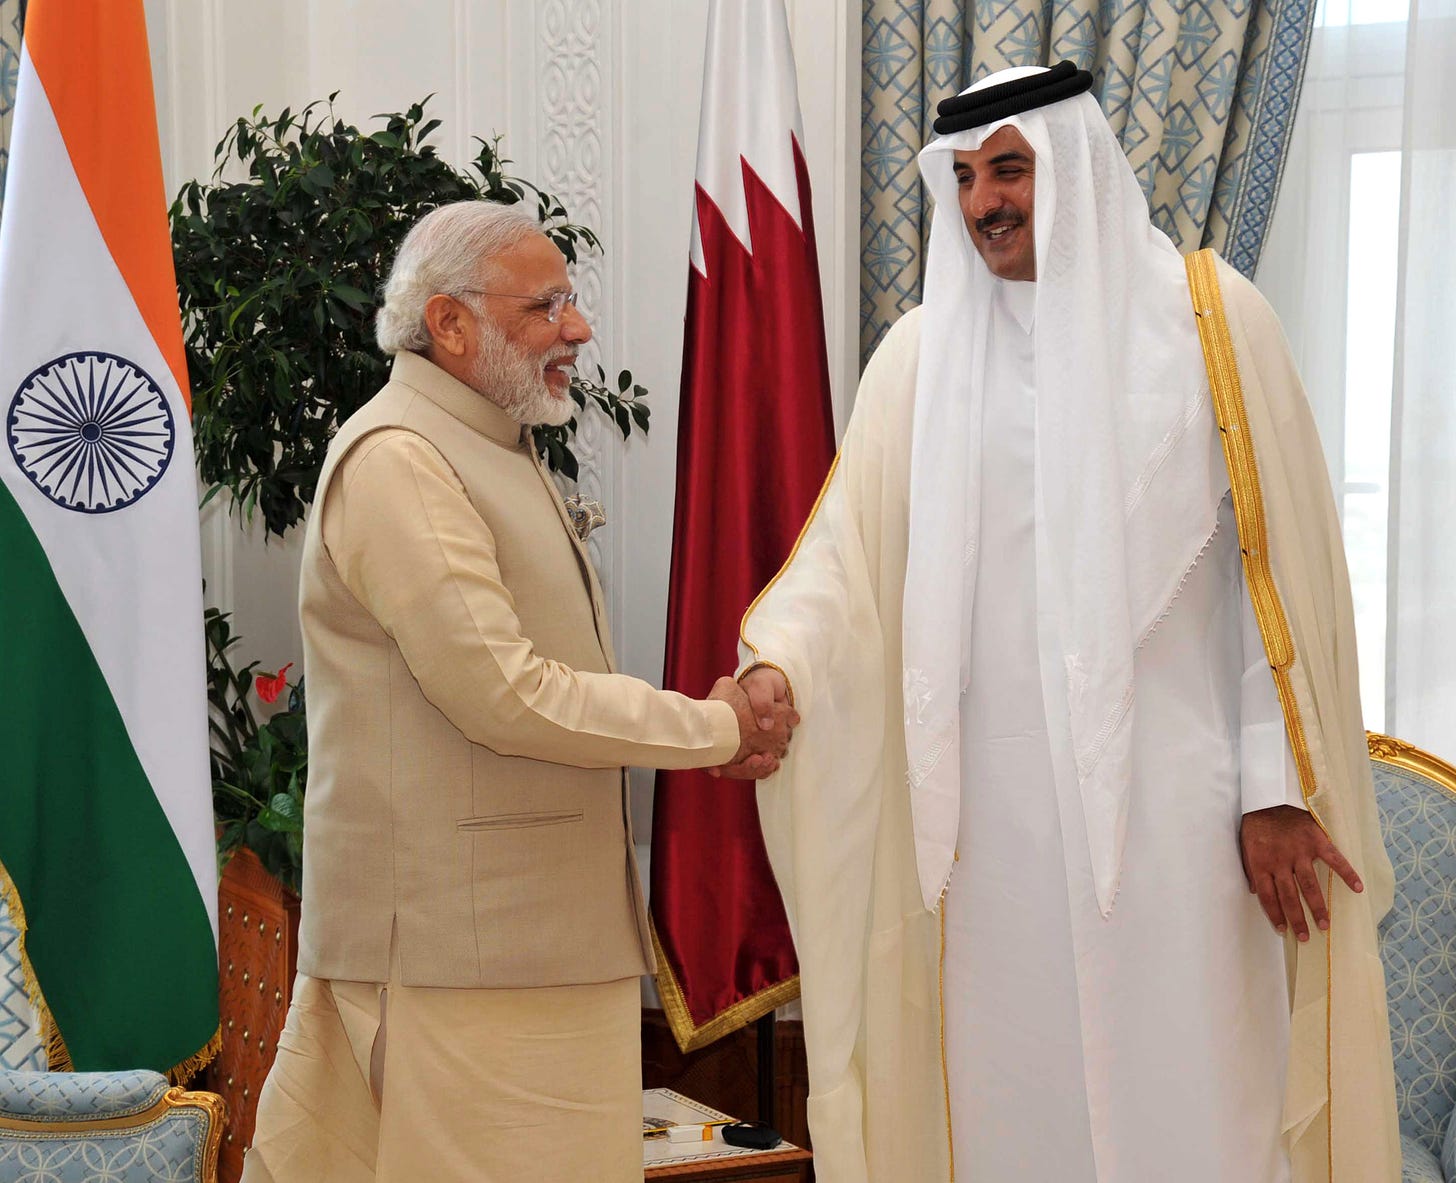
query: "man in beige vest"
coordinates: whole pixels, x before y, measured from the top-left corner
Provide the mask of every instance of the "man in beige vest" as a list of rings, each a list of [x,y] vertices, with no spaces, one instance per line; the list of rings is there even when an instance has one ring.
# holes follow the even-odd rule
[[[529,427],[570,419],[569,370],[591,331],[576,307],[563,256],[522,208],[467,201],[432,211],[409,232],[388,279],[376,335],[394,362],[390,382],[340,429],[328,452],[307,531],[300,588],[311,743],[298,982],[243,1173],[248,1183],[640,1180],[639,976],[655,968],[630,828],[625,767],[720,767],[739,777],[773,772],[797,716],[783,708],[764,727],[729,678],[700,702],[615,672],[601,590],[584,546],[534,448]]]

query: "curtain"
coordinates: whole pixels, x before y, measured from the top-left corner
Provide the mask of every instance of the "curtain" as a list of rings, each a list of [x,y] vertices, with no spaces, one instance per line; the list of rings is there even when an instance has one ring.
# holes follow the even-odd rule
[[[1051,64],[1067,58],[1094,73],[1096,93],[1149,200],[1153,220],[1186,251],[1210,244],[1247,275],[1254,272],[1274,201],[1303,74],[1315,0],[864,0],[862,132],[861,347],[865,359],[892,323],[919,300],[924,237],[930,220],[915,168],[915,155],[928,137],[936,102],[989,73],[1009,66]]]
[[[1402,150],[1401,233],[1396,299],[1388,562],[1388,601],[1385,672],[1386,729],[1449,760],[1456,760],[1456,330],[1456,240],[1452,222],[1456,198],[1456,0],[1411,0],[1406,56]]]
[[[3,203],[4,180],[8,164],[8,146],[19,68],[19,54],[21,35],[23,0],[0,0],[0,203]]]
[[[1257,282],[1279,312],[1301,371],[1320,430],[1341,515],[1355,601],[1363,709],[1367,727],[1399,736],[1448,760],[1456,760],[1456,401],[1456,253],[1451,230],[1456,191],[1456,0],[1329,0],[1312,38],[1304,97]]]

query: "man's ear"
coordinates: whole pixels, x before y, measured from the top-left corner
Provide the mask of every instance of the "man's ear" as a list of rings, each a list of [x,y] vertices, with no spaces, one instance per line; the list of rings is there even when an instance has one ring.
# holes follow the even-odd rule
[[[464,306],[454,298],[443,294],[436,294],[428,299],[424,307],[425,323],[436,348],[454,357],[465,356],[474,326],[470,321]]]

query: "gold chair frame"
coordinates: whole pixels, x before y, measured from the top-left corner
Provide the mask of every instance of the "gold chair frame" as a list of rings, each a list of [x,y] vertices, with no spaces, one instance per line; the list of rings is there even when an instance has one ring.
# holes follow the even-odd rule
[[[1382,733],[1367,732],[1367,748],[1372,759],[1419,775],[1431,781],[1456,798],[1456,766],[1410,743]]]

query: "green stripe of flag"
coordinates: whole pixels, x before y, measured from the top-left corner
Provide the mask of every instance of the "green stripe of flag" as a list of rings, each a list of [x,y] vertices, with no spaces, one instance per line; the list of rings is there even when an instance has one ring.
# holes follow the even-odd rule
[[[51,1013],[78,1071],[148,1067],[165,1072],[197,1053],[217,1030],[216,955],[208,914],[180,845],[138,759],[110,690],[29,523],[4,484],[0,483],[0,738],[0,857],[26,909],[27,952]],[[132,622],[117,620],[110,627],[129,628]]]

